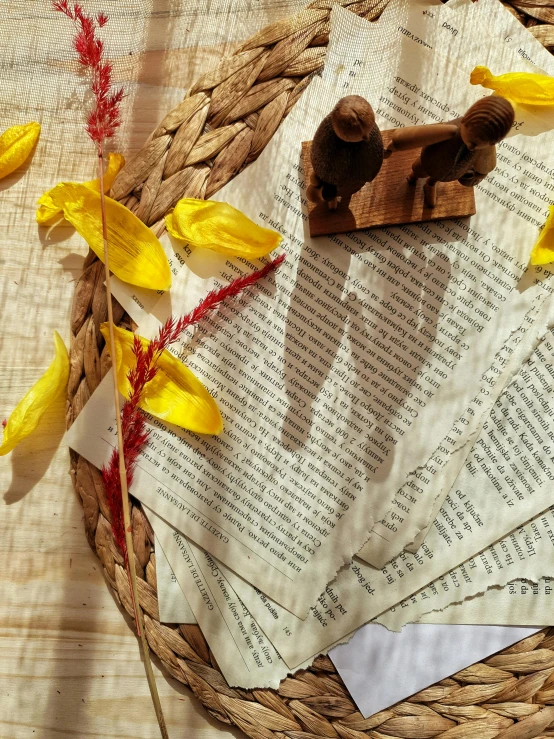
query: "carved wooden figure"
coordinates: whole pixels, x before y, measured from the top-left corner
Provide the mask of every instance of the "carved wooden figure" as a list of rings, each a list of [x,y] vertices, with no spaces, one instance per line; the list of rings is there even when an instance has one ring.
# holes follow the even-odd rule
[[[311,149],[311,161],[313,169],[307,193],[309,201],[316,203],[325,201],[330,209],[336,209],[339,202],[348,203],[352,195],[374,179],[381,168],[384,155],[384,147],[371,105],[363,98],[356,95],[341,98],[330,114],[326,116],[316,131]]]
[[[402,128],[395,132],[385,152],[385,159],[395,151],[423,147],[420,156],[412,165],[412,171],[407,181],[415,185],[419,178],[428,177],[424,188],[426,204],[435,207],[437,199],[436,183],[458,180],[463,186],[473,186],[483,180],[496,166],[496,155],[495,144],[501,141],[509,133],[514,121],[514,111],[510,102],[502,97],[492,95],[478,101],[471,106],[463,117],[450,122]]]

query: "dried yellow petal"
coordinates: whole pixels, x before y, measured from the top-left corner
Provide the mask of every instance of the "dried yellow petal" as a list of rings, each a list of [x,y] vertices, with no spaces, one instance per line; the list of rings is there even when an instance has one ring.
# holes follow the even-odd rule
[[[173,212],[166,217],[166,226],[169,233],[176,238],[183,240],[191,245],[210,249],[226,255],[252,259],[260,258],[268,254],[280,244],[282,237],[279,233],[262,227],[252,221],[240,211],[225,202],[184,198],[178,202]]]
[[[39,199],[37,203],[39,206],[36,212],[36,220],[39,224],[43,224],[62,214],[63,209],[54,203],[52,196],[53,191],[58,187],[68,184],[76,184],[63,182],[52,188],[43,194]],[[110,152],[108,156],[108,164],[104,176],[104,193],[109,192],[116,176],[125,163],[123,155]],[[82,184],[92,188],[94,191],[99,192],[100,186],[99,178],[93,180],[84,182]]]
[[[476,66],[472,72],[470,78],[471,85],[479,85],[493,90],[498,94],[515,103],[533,105],[554,105],[554,77],[532,73],[515,72],[495,76],[485,66]]]
[[[108,163],[105,171],[104,172],[104,192],[108,193],[111,188],[116,176],[125,164],[125,159],[123,155],[119,153],[110,152],[108,155]],[[100,188],[100,181],[98,177],[96,179],[83,183],[99,192]]]
[[[7,176],[24,163],[31,153],[40,135],[41,127],[39,123],[31,122],[27,124],[12,126],[3,133],[0,137],[0,178]]]
[[[169,352],[165,350],[157,361],[158,371],[153,380],[146,385],[139,405],[143,410],[156,417],[194,432],[204,434],[219,434],[223,428],[223,421],[218,407],[214,399],[195,374]],[[136,357],[133,351],[134,333],[115,326],[114,332],[116,357],[115,361],[119,390],[124,397],[129,397],[130,385],[127,377],[129,370],[136,364]],[[108,323],[104,323],[100,328],[104,337],[108,342]],[[141,337],[143,347],[145,351],[149,342]]]
[[[130,211],[121,204],[106,196],[105,201],[107,224],[107,234],[110,269],[120,279],[133,285],[156,290],[168,290],[171,285],[171,272],[167,257],[159,241],[151,230]],[[103,261],[104,257],[100,198],[100,194],[85,184],[73,183],[61,183],[50,191],[50,196],[54,205],[62,210],[66,220],[70,222],[99,258]]]
[[[0,446],[0,456],[8,453],[21,441],[34,431],[44,413],[48,408],[63,392],[67,384],[70,367],[68,353],[63,341],[58,333],[54,331],[55,357],[51,365],[42,376],[25,395],[11,414],[4,429],[3,442]]]
[[[554,205],[549,206],[549,216],[532,250],[530,258],[530,264],[534,266],[547,264],[554,261]]]

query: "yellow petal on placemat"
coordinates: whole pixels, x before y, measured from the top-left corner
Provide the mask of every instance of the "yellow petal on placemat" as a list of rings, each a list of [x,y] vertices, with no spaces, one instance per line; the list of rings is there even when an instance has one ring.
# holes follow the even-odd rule
[[[165,350],[157,361],[158,372],[152,381],[146,385],[139,405],[143,410],[156,417],[194,432],[204,434],[219,434],[223,428],[223,421],[218,407],[214,399],[195,374],[169,352]],[[129,370],[136,364],[136,357],[133,351],[134,333],[115,326],[116,361],[118,386],[121,393],[126,399],[129,395],[130,385],[127,377]],[[104,323],[101,327],[102,334],[108,343],[108,324]],[[145,351],[149,343],[146,339],[140,337]]]
[[[282,237],[279,233],[262,227],[252,221],[240,211],[226,203],[222,202],[184,198],[178,202],[173,212],[166,217],[166,226],[169,233],[176,238],[183,240],[192,245],[210,249],[226,255],[252,259],[260,258],[268,254],[280,244]]]
[[[68,184],[77,184],[61,182],[57,185],[46,192],[40,197],[37,203],[36,220],[40,225],[49,222],[56,216],[63,214],[63,208],[55,204],[51,193],[58,187]],[[122,154],[109,152],[108,157],[108,162],[106,170],[104,174],[104,193],[109,192],[116,176],[126,162]],[[99,193],[100,185],[99,178],[93,180],[82,183]]]
[[[134,285],[155,290],[168,290],[171,285],[171,272],[167,257],[161,244],[152,231],[129,210],[111,198],[105,197],[107,224],[107,233],[110,270],[122,280]],[[53,204],[63,210],[64,218],[71,223],[99,258],[104,262],[100,194],[85,184],[73,183],[61,183],[49,192]]]
[[[534,266],[548,264],[554,261],[554,207],[552,204],[549,208],[549,216],[532,250],[530,258],[530,264]]]
[[[477,65],[471,73],[470,79],[471,85],[479,85],[493,90],[498,94],[515,103],[534,105],[554,105],[554,77],[539,74],[518,72],[508,73],[497,76],[493,75],[487,67]]]
[[[116,176],[125,164],[125,159],[123,155],[119,153],[110,152],[108,155],[108,161],[106,169],[104,172],[104,192],[108,193],[111,188]],[[82,183],[100,192],[100,181],[98,177],[96,179]]]
[[[63,341],[58,333],[54,331],[55,357],[52,363],[42,376],[25,395],[11,414],[4,428],[3,442],[0,446],[0,455],[4,455],[11,451],[17,444],[32,433],[37,426],[43,414],[65,389],[68,380],[70,367],[68,353]]]
[[[23,125],[15,125],[6,130],[0,137],[0,178],[7,176],[24,163],[31,153],[40,135],[41,127],[39,123],[35,122],[31,122]]]

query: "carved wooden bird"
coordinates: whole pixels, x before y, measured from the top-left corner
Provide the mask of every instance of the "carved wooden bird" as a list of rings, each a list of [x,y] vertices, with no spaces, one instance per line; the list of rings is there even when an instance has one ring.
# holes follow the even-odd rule
[[[313,171],[307,193],[308,199],[312,202],[321,202],[326,201],[330,209],[335,209],[340,201],[348,203],[352,195],[374,179],[382,166],[384,151],[381,135],[371,106],[362,96],[352,95],[339,100],[332,112],[323,119],[316,132],[311,147],[311,160]]]
[[[395,151],[423,147],[420,156],[412,165],[412,171],[408,177],[409,184],[415,184],[419,178],[428,177],[424,187],[426,204],[432,208],[436,203],[436,183],[458,180],[462,185],[473,186],[482,181],[496,166],[496,155],[495,144],[501,141],[509,133],[514,121],[514,109],[509,101],[499,96],[492,95],[479,100],[470,107],[463,117],[446,123],[441,123],[397,129],[394,133],[385,153],[385,158]]]

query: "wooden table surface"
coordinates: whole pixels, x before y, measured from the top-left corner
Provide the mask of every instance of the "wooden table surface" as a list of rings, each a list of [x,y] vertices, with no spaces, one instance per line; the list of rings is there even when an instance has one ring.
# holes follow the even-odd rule
[[[88,547],[84,534],[81,509],[68,476],[68,451],[64,441],[64,405],[62,401],[44,417],[37,432],[0,461],[0,735],[2,739],[80,737],[131,737],[139,739],[159,736],[135,637],[104,581],[99,562]],[[79,78],[70,45],[72,29],[69,20],[50,10],[49,0],[0,0],[0,129],[34,120],[42,123],[42,135],[31,162],[0,182],[0,418],[7,417],[21,396],[38,379],[53,357],[52,333],[55,329],[69,342],[69,317],[74,285],[88,247],[77,235],[66,227],[38,228],[34,218],[35,201],[45,190],[62,180],[85,180],[94,177],[95,154],[83,130],[83,98],[87,85]],[[181,99],[188,85],[220,57],[263,25],[303,7],[300,0],[81,0],[87,11],[107,11],[111,20],[103,31],[117,80],[125,85],[124,124],[113,148],[128,155],[137,149],[164,114]],[[214,722],[185,688],[156,669],[158,686],[171,737],[214,738],[241,734]]]

